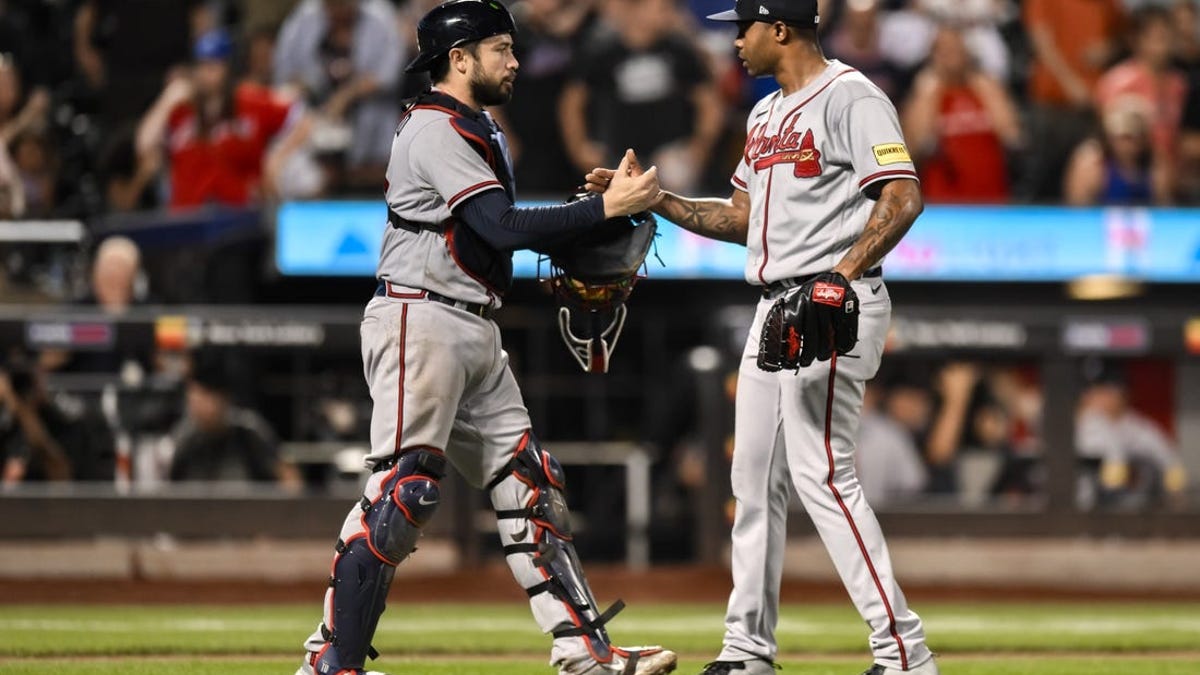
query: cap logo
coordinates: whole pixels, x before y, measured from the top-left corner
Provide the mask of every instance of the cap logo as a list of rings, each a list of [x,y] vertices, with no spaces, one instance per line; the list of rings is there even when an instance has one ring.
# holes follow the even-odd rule
[[[759,14],[762,15],[769,15],[769,11],[765,6],[761,5],[759,7]]]

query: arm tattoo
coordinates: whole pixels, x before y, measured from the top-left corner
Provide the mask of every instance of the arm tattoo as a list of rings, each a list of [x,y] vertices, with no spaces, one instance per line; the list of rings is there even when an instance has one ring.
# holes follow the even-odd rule
[[[873,267],[900,242],[922,210],[918,189],[913,181],[895,181],[886,186],[875,205],[863,233],[835,269],[850,279],[854,279]],[[897,183],[906,183],[909,185],[894,185]]]
[[[745,214],[728,200],[716,199],[687,199],[668,192],[655,208],[656,213],[669,219],[685,229],[705,237],[745,245],[747,237],[748,227]]]

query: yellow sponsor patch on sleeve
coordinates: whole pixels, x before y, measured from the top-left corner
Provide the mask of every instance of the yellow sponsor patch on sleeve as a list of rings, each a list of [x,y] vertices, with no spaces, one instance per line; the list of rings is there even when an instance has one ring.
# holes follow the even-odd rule
[[[891,143],[872,146],[873,151],[876,157],[877,163],[882,166],[900,163],[911,163],[911,159],[908,151],[905,145],[901,143]]]

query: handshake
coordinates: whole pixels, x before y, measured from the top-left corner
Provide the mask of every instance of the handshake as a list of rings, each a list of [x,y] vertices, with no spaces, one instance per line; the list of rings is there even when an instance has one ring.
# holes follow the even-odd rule
[[[594,168],[585,178],[586,182],[583,188],[589,192],[602,195],[606,219],[630,215],[650,210],[661,200],[664,194],[658,181],[657,167],[652,167],[647,170],[643,170],[633,150],[629,148],[616,169]]]

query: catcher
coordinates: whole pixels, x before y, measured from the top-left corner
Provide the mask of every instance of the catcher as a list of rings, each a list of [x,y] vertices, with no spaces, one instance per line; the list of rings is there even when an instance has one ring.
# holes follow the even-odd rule
[[[605,625],[623,605],[602,610],[589,588],[573,545],[562,466],[538,443],[492,318],[511,282],[513,249],[551,246],[564,269],[572,269],[575,249],[599,243],[573,237],[605,226],[630,236],[628,216],[650,208],[661,195],[654,169],[635,177],[624,163],[608,194],[545,208],[516,208],[510,159],[504,135],[484,108],[509,101],[518,64],[513,55],[513,19],[496,0],[454,0],[432,9],[417,26],[420,52],[407,70],[430,72],[435,87],[407,105],[394,137],[387,175],[388,220],[378,270],[379,286],[365,313],[361,328],[364,370],[374,404],[368,467],[373,471],[360,502],[352,506],[337,541],[321,623],[305,643],[306,655],[297,675],[361,675],[398,564],[408,557],[439,502],[439,483],[452,463],[470,484],[487,490],[496,513],[503,550],[514,577],[527,592],[537,624],[554,638],[549,662],[563,675],[658,675],[675,670],[676,655],[660,648],[622,649],[611,644]],[[424,598],[424,592],[406,588],[399,597]],[[614,288],[629,285],[615,278]]]

